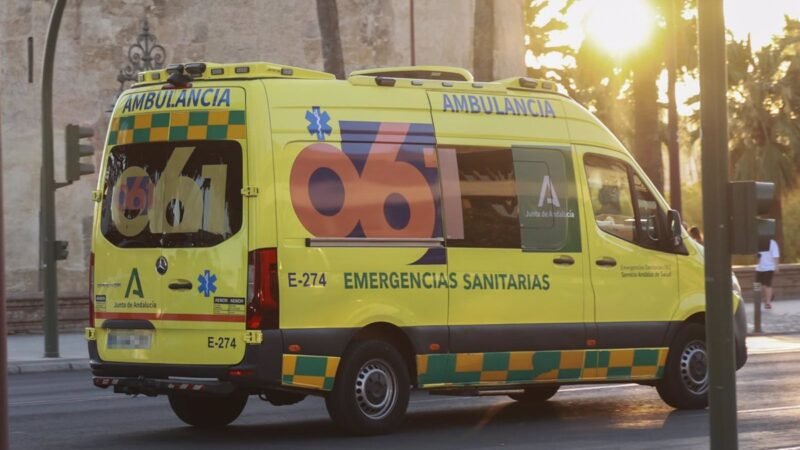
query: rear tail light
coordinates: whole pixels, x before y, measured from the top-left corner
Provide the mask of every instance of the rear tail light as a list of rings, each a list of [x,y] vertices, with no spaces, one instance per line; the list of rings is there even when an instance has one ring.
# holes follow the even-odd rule
[[[95,257],[94,253],[90,253],[89,276],[89,326],[93,328],[95,324],[94,303],[94,275]]]
[[[249,262],[248,269],[248,300],[246,320],[248,329],[277,329],[279,324],[279,297],[277,263],[277,249],[261,249],[249,253],[248,258]]]

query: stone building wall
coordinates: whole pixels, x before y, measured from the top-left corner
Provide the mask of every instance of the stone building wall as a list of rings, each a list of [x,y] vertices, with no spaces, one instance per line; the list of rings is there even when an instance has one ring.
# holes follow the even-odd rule
[[[54,71],[54,131],[57,180],[63,180],[63,127],[68,123],[88,124],[96,129],[97,166],[109,110],[118,92],[117,72],[126,64],[127,50],[141,30],[143,17],[148,17],[150,29],[167,51],[167,63],[196,61],[233,62],[263,60],[322,70],[323,64],[315,0],[227,0],[223,2],[177,0],[69,0],[62,19]],[[39,174],[41,161],[40,86],[41,62],[52,0],[5,0],[0,3],[0,98],[2,131],[6,280],[9,300],[41,298],[38,288],[38,234]],[[409,2],[400,0],[338,0],[345,72],[362,68],[410,64]],[[415,0],[416,64],[451,65],[472,68],[474,0]],[[62,297],[79,298],[87,294],[89,240],[93,207],[90,195],[98,180],[95,174],[57,191],[57,239],[69,241],[70,258],[59,263],[59,292]],[[495,15],[495,78],[524,75],[523,0],[498,0]],[[34,39],[34,83],[28,81],[27,38]]]

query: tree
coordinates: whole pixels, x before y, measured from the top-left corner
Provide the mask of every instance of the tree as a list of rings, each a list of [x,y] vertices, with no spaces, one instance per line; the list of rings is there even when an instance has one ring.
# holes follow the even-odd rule
[[[339,29],[338,7],[335,0],[317,0],[316,2],[318,19],[320,30],[324,68],[326,72],[333,73],[339,79],[345,79],[345,74],[340,34]]]
[[[590,109],[632,150],[650,178],[659,190],[663,191],[664,171],[660,143],[669,136],[662,131],[661,111],[663,106],[658,103],[657,80],[665,63],[666,52],[662,50],[668,41],[664,36],[665,30],[659,25],[651,41],[637,52],[619,61],[612,60],[604,51],[587,39],[577,50],[566,47],[552,47],[547,44],[549,33],[564,29],[567,25],[562,20],[554,19],[537,27],[536,20],[548,1],[533,0],[528,9],[528,48],[535,56],[554,51],[561,53],[565,58],[574,58],[574,65],[564,68],[540,68],[529,71],[532,76],[549,76],[558,80],[572,97]],[[669,7],[675,7],[679,13],[692,6],[695,0],[652,0],[663,18],[678,18],[670,24],[679,38],[675,43],[675,54],[672,83],[677,72],[696,67],[695,27],[693,18],[685,19],[679,14],[668,15]],[[564,14],[574,2],[568,1],[559,13]],[[673,170],[678,169],[678,164],[673,164]],[[676,113],[673,117],[673,125],[677,119]]]
[[[778,221],[778,241],[783,243],[783,214],[780,198],[788,191],[797,187],[796,174],[800,166],[800,21],[787,18],[783,36],[754,52],[749,39],[742,41],[731,41],[728,45],[728,97],[730,169],[735,180],[761,180],[775,183],[778,200],[773,214]]]
[[[624,123],[627,115],[619,112],[627,108],[627,99],[619,99],[623,86],[627,80],[620,72],[615,70],[615,65],[600,48],[590,41],[584,41],[577,50],[567,45],[552,45],[550,41],[551,33],[564,30],[569,26],[558,16],[549,18],[544,24],[538,24],[542,11],[549,5],[547,0],[533,0],[526,11],[526,21],[527,49],[535,58],[552,53],[559,54],[565,65],[558,67],[540,66],[527,68],[528,76],[536,78],[548,78],[558,82],[566,91],[569,96],[590,110],[623,141],[627,141],[628,132],[631,128]],[[573,4],[575,0],[568,0],[558,12],[562,17]],[[622,101],[624,108],[619,108]]]
[[[479,81],[490,81],[494,79],[494,0],[476,0],[475,4],[474,17],[473,58],[474,76]]]

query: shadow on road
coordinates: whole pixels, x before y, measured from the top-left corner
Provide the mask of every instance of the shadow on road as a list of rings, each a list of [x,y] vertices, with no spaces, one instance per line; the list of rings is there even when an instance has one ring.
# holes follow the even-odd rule
[[[563,444],[567,435],[573,449],[577,443],[584,443],[588,446],[602,442],[651,443],[680,436],[687,439],[707,436],[707,425],[698,426],[698,422],[707,423],[707,413],[703,411],[671,411],[665,407],[642,406],[635,402],[611,403],[595,400],[556,400],[537,405],[529,405],[497,399],[481,399],[472,406],[468,400],[443,401],[434,407],[409,412],[402,427],[388,438],[382,436],[370,437],[354,437],[346,435],[327,419],[287,419],[277,423],[246,425],[235,425],[215,430],[200,430],[188,427],[179,427],[148,433],[139,432],[118,437],[119,441],[136,448],[190,447],[195,448],[215,447],[240,448],[255,444],[262,448],[267,447],[288,448],[296,446],[306,448],[409,448],[459,448],[492,445],[528,445],[534,442],[547,448],[556,448]]]

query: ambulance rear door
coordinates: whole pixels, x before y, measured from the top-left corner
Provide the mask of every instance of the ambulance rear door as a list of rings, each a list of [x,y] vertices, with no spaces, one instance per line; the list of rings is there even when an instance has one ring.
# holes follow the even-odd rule
[[[95,246],[95,276],[98,282],[107,278],[123,280],[118,287],[107,289],[103,310],[97,309],[99,354],[104,361],[170,364],[225,365],[240,363],[244,354],[245,305],[247,292],[247,224],[242,190],[246,185],[246,157],[244,89],[232,87],[183,89],[189,99],[196,89],[209,100],[208,108],[172,108],[176,94],[163,102],[163,108],[125,108],[120,116],[113,119],[108,151],[98,239]],[[230,100],[222,102],[210,101],[223,96]]]

